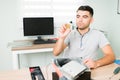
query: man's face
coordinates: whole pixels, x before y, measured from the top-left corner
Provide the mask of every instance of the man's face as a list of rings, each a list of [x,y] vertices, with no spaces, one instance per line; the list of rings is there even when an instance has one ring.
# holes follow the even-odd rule
[[[76,18],[76,24],[78,28],[78,29],[83,30],[88,28],[93,19],[93,18],[88,11],[84,11],[81,10],[77,11]]]

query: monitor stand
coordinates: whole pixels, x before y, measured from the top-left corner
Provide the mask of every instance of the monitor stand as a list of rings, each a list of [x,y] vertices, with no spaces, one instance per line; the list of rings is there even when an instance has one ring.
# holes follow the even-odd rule
[[[38,37],[37,37],[36,41],[35,39],[33,43],[36,44],[41,44],[45,42],[44,38],[43,40],[40,36]]]

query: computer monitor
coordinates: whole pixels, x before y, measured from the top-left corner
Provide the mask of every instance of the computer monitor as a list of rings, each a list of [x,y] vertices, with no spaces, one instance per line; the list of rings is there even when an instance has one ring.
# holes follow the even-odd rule
[[[36,40],[42,40],[41,37],[43,35],[54,35],[54,18],[52,17],[24,17],[23,20],[23,30],[24,36],[36,36],[39,38]]]

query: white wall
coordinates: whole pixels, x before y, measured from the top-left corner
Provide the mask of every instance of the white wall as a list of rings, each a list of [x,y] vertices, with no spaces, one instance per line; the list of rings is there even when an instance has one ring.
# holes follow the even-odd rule
[[[0,29],[1,27],[0,32],[0,65],[1,63],[0,70],[2,70],[11,69],[12,67],[11,55],[10,52],[7,47],[7,43],[12,40],[15,39],[18,33],[18,31],[16,34],[18,23],[17,25],[18,21],[17,23],[18,9],[18,5],[17,0],[11,0],[13,1],[9,0],[0,0]]]
[[[120,57],[120,40],[119,36],[120,32],[120,14],[117,14],[117,5],[116,7],[117,3],[117,0],[112,0],[111,3],[112,3],[110,9],[111,7],[112,13],[111,11],[111,16],[108,17],[112,17],[110,19],[110,24],[109,29],[110,37],[112,45],[113,48],[115,52],[117,57]]]
[[[119,55],[120,50],[119,47],[120,47],[119,43],[120,45],[120,38],[118,37],[120,33],[120,21],[119,23],[120,19],[120,14],[117,14],[117,1],[119,0],[109,0],[111,1],[107,0],[95,0],[97,1],[86,0],[89,4],[93,6],[95,10],[95,14],[94,18],[95,16],[95,21],[93,25],[94,27],[105,31],[106,33],[107,31],[107,36],[109,40],[110,41],[114,51],[116,55],[116,57],[120,57],[120,53]]]
[[[24,39],[21,31],[21,22],[19,18],[20,14],[20,4],[19,0],[0,0],[0,29],[0,43],[0,64],[1,62],[0,70],[8,70],[12,69],[12,57],[9,48],[7,47],[8,43],[14,40]],[[120,22],[119,24],[120,18],[120,13],[118,16],[116,9],[117,11],[117,0],[85,0],[87,4],[89,4],[95,9],[95,13],[94,18],[95,16],[95,22],[90,26],[94,26],[94,28],[102,29],[102,30],[106,31],[109,39],[115,52],[118,58],[120,56],[119,51],[120,53],[120,48],[119,50],[120,44],[120,38],[118,38],[118,37],[120,33]],[[21,56],[21,62],[22,66],[28,67],[27,63],[28,64],[32,66],[35,65],[44,65],[49,63],[49,62],[53,57],[52,53],[40,53],[42,54],[35,53],[37,54],[27,55]]]

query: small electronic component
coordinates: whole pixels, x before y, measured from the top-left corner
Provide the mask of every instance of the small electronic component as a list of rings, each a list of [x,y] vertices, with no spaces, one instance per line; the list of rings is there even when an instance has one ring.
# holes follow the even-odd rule
[[[118,68],[115,68],[114,72],[113,70],[113,74],[109,79],[111,80],[112,77],[120,72],[120,67],[116,67]]]
[[[70,29],[71,25],[68,23],[64,25],[67,27],[65,28]]]
[[[114,72],[112,73],[117,74],[120,72],[120,67],[117,67],[114,71]]]

